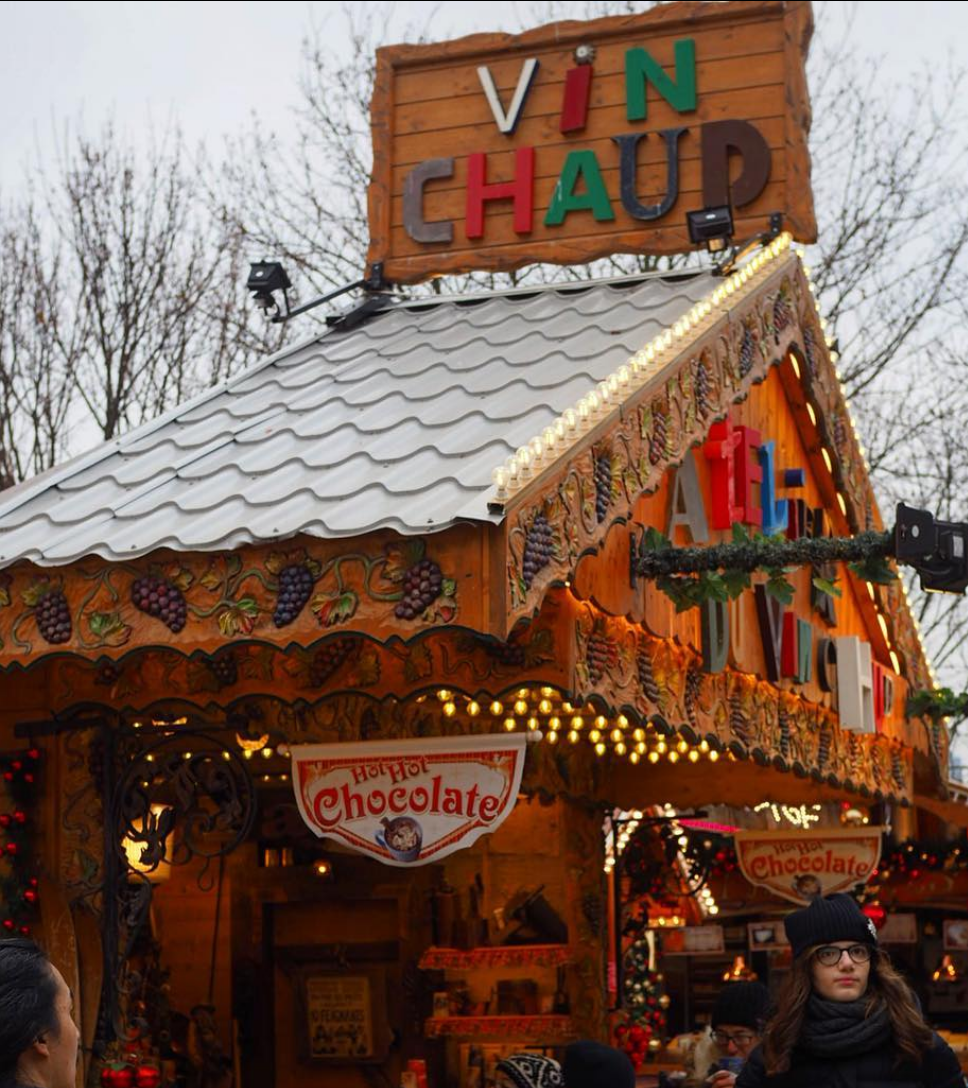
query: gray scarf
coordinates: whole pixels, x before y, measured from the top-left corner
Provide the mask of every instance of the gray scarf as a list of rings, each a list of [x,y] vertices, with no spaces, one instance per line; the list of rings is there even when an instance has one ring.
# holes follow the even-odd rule
[[[838,1058],[870,1052],[889,1042],[892,1034],[892,1027],[886,1005],[882,1002],[873,1009],[870,1015],[866,1014],[867,1000],[840,1002],[822,999],[814,993],[808,999],[807,1012],[798,1044],[799,1049],[821,1058]]]

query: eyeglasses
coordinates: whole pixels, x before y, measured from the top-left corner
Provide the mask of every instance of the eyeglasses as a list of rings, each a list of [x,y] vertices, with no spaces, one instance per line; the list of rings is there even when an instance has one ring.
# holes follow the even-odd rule
[[[857,944],[844,948],[831,945],[823,946],[815,950],[814,957],[822,966],[836,966],[845,952],[854,963],[867,963],[871,958],[873,950],[869,945]]]
[[[712,1031],[712,1037],[717,1046],[726,1047],[731,1043],[740,1048],[748,1046],[754,1041],[755,1037],[752,1033],[746,1032],[738,1032],[732,1035],[726,1033],[721,1031]]]

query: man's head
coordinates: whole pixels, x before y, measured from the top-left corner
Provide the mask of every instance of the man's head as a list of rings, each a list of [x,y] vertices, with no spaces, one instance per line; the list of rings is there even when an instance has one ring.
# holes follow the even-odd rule
[[[34,942],[22,939],[0,940],[0,1082],[16,1082],[38,1088],[74,1088],[77,1061],[79,1033],[72,1017],[72,995],[63,977]]]
[[[711,1025],[714,1042],[724,1055],[747,1058],[758,1042],[769,1004],[769,995],[765,986],[755,981],[738,981],[727,983],[718,995],[711,1018]]]
[[[614,1048],[589,1040],[583,1040],[569,1045],[565,1050],[562,1066],[565,1088],[635,1088],[635,1073],[633,1065],[625,1053]]]

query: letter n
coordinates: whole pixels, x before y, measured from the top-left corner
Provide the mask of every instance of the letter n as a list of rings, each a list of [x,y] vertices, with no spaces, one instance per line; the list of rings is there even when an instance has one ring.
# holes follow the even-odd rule
[[[694,39],[687,38],[676,41],[673,46],[676,77],[675,82],[645,49],[637,47],[626,50],[626,93],[627,117],[629,121],[643,120],[647,119],[647,86],[650,81],[659,94],[679,113],[695,111],[697,103],[696,80],[696,52]]]

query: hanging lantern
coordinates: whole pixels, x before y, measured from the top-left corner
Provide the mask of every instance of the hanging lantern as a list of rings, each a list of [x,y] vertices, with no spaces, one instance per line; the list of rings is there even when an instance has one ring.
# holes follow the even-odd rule
[[[723,974],[723,982],[750,981],[755,981],[758,977],[756,973],[749,968],[745,963],[745,959],[743,955],[737,955],[734,959],[732,966]]]
[[[960,980],[960,974],[950,954],[945,954],[942,959],[941,963],[933,974],[932,978],[934,982],[948,982],[953,983]]]

